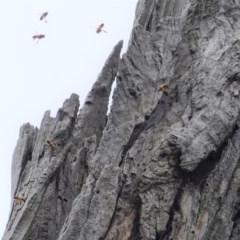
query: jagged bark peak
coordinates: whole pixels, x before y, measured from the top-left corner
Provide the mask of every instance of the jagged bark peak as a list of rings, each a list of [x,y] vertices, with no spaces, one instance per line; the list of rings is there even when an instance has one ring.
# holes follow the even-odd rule
[[[120,53],[123,45],[123,41],[119,41],[113,49],[112,52],[106,61],[101,72],[98,77],[87,97],[84,105],[80,112],[78,117],[78,121],[76,127],[78,129],[75,134],[87,137],[91,136],[95,134],[99,142],[103,130],[106,124],[106,120],[110,94],[112,85],[118,71],[120,58]]]
[[[50,116],[50,111],[46,111],[45,113],[39,129],[35,128],[28,123],[23,125],[20,130],[20,137],[14,152],[12,167],[12,197],[15,195],[22,195],[26,200],[26,204],[19,209],[15,202],[13,206],[9,221],[5,235],[5,239],[11,238],[16,239],[23,239],[25,235],[23,227],[32,223],[27,222],[35,216],[32,214],[37,212],[42,198],[45,191],[44,185],[48,185],[51,178],[61,166],[70,147],[66,140],[71,136],[79,108],[79,98],[77,94],[72,94],[63,104],[62,108],[60,108],[55,118]],[[55,154],[63,156],[57,159],[61,161],[54,161]],[[22,211],[22,216],[17,212]],[[21,230],[21,234],[17,233]]]
[[[101,72],[98,77],[86,99],[85,104],[83,108],[80,113],[80,118],[83,111],[89,109],[89,105],[100,105],[104,106],[104,110],[106,108],[106,104],[108,104],[108,101],[106,102],[108,99],[110,94],[112,84],[114,80],[118,70],[118,68],[120,57],[120,53],[123,45],[123,41],[119,41],[114,48],[112,52],[106,61]]]
[[[25,168],[27,163],[31,160],[31,153],[33,150],[33,148],[36,136],[38,132],[38,128],[34,127],[29,123],[25,123],[27,124],[22,125],[20,129],[19,135],[19,139],[16,146],[13,154],[12,169],[11,193],[12,197],[16,192],[17,186],[19,179]]]
[[[62,111],[66,113],[71,117],[75,117],[79,109],[79,104],[80,106],[79,100],[79,96],[77,94],[73,93],[70,97],[70,98],[66,100],[63,104],[62,109]]]

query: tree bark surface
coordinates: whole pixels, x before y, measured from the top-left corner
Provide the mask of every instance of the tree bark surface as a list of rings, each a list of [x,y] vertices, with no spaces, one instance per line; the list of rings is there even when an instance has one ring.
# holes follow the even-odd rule
[[[28,123],[22,126],[12,162],[12,196],[24,196],[25,202],[13,201],[10,216],[2,240],[176,240],[236,240],[240,239],[240,108],[240,0],[138,0],[134,23],[127,51],[121,58],[122,41],[117,43],[105,64],[80,111],[78,94],[73,94],[64,103],[54,118],[50,116],[50,112],[46,111],[39,129],[32,126]],[[108,115],[108,105],[112,84],[116,80],[110,112]],[[158,91],[159,85],[167,86],[163,91]]]

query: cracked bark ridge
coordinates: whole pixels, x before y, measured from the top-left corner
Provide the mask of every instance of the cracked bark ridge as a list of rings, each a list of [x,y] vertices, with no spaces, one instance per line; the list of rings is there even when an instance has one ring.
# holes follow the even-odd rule
[[[59,109],[56,117],[52,118],[49,111],[46,112],[41,123],[40,129],[34,128],[28,123],[21,127],[19,139],[14,152],[12,172],[12,195],[22,195],[26,200],[25,204],[12,203],[12,208],[6,230],[3,239],[57,239],[64,222],[70,212],[73,201],[81,191],[91,168],[91,159],[95,152],[101,139],[102,132],[106,124],[106,120],[109,96],[111,91],[111,87],[117,73],[121,50],[123,42],[121,40],[114,48],[104,66],[102,71],[88,96],[83,107],[79,113],[79,100],[78,95],[74,94],[64,102],[63,107]]]
[[[78,95],[74,94],[65,102],[55,118],[51,118],[49,111],[45,114],[39,130],[26,123],[21,129],[13,160],[12,195],[23,194],[27,201],[23,204],[13,205],[3,240],[18,239],[97,240],[148,239],[152,240],[169,239],[201,239],[238,240],[240,232],[240,149],[239,109],[240,73],[240,2],[221,0],[138,0],[135,18],[127,51],[120,60],[121,41],[116,45],[79,113]],[[107,117],[107,109],[111,87],[115,77],[116,81],[111,109]],[[160,83],[168,86],[166,92],[157,92]],[[47,140],[57,146],[46,145]]]

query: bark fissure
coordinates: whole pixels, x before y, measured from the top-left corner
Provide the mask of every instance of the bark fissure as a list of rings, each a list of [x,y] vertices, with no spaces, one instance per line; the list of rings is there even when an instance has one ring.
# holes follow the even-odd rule
[[[123,146],[123,148],[121,156],[121,161],[119,162],[119,166],[121,166],[128,151],[134,144],[134,143],[138,138],[140,134],[144,131],[146,125],[146,121],[143,122],[138,124],[134,127],[132,134],[131,134],[127,144]]]
[[[140,239],[141,235],[140,234],[140,221],[141,211],[141,207],[142,205],[141,200],[139,196],[137,196],[135,202],[135,206],[136,212],[135,217],[133,221],[134,222],[131,234],[129,239],[136,240]]]
[[[157,232],[156,236],[156,240],[161,240],[168,239],[171,233],[173,228],[172,229],[172,225],[174,218],[174,214],[179,211],[180,207],[179,206],[179,201],[181,197],[182,192],[183,192],[182,188],[184,183],[179,187],[178,191],[175,196],[172,206],[170,208],[169,212],[167,213],[169,217],[166,225],[166,229],[164,231],[158,232]]]

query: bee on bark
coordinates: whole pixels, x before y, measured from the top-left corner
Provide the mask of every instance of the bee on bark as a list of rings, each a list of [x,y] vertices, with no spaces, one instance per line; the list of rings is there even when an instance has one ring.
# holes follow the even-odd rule
[[[54,141],[47,140],[44,146],[44,149],[49,148],[51,148],[53,151],[56,147],[57,145],[58,144]]]
[[[14,198],[15,203],[21,205],[23,203],[25,203],[26,199],[25,200],[24,196],[20,195],[16,195],[12,198]]]
[[[162,93],[167,95],[167,91],[166,91],[168,87],[169,86],[165,84],[162,84],[158,85],[157,89],[159,92],[163,92]]]

